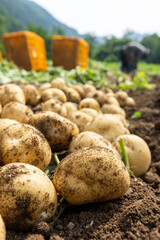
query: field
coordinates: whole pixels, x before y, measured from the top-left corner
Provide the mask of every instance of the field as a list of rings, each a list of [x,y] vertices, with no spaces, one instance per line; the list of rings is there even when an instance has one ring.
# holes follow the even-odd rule
[[[76,84],[77,82],[81,85],[90,83],[99,88],[105,85],[111,87],[114,91],[123,90],[127,91],[128,95],[136,101],[136,106],[128,106],[124,107],[129,125],[130,133],[138,135],[146,141],[151,151],[152,159],[151,165],[147,173],[140,177],[131,176],[131,185],[123,197],[103,203],[93,203],[77,206],[72,205],[65,202],[61,204],[61,214],[57,220],[49,223],[43,222],[40,223],[27,233],[7,230],[7,240],[45,240],[72,240],[76,239],[83,240],[112,239],[116,240],[125,239],[138,240],[136,239],[153,240],[160,239],[159,225],[160,213],[159,204],[160,178],[159,174],[160,168],[160,157],[159,153],[160,131],[160,65],[147,64],[143,63],[139,63],[139,70],[134,77],[121,73],[119,69],[119,64],[111,63],[103,63],[90,61],[90,65],[87,71],[78,68],[69,72],[65,71],[61,68],[53,68],[50,62],[48,71],[35,73],[35,71],[27,72],[24,70],[18,70],[14,65],[4,61],[0,63],[0,83],[16,82],[19,84],[24,82],[24,78],[27,82],[32,83],[36,86],[40,83],[51,82],[56,76],[63,77],[69,86]],[[136,116],[135,112],[139,113]]]

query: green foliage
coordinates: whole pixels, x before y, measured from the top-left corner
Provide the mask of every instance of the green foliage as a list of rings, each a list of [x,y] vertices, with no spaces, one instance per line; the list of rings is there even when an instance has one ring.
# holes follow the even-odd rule
[[[135,112],[134,113],[131,117],[133,119],[140,119],[141,117],[141,112],[137,111]]]

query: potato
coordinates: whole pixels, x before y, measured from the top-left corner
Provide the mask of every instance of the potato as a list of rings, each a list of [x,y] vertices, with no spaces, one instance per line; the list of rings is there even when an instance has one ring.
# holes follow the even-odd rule
[[[74,87],[73,85],[73,89],[75,89],[79,94],[82,100],[85,96],[85,93],[83,87],[79,85],[75,85]]]
[[[120,156],[113,150],[107,148],[95,147],[90,148],[86,148],[82,149],[70,154],[62,160],[56,169],[53,180],[54,185],[58,193],[66,199],[70,203],[75,205],[84,204],[92,202],[102,202],[113,199],[123,196],[129,187],[130,183],[130,179],[129,174],[121,160]]]
[[[40,97],[40,95],[38,91],[34,85],[28,84],[26,85],[21,86],[22,89],[24,93],[26,101],[26,104],[33,106],[35,106],[39,103]]]
[[[62,91],[59,89],[53,88],[49,88],[51,89],[47,89],[43,91],[42,90],[41,96],[42,102],[44,102],[48,100],[53,99],[61,101],[63,103],[65,103],[67,100],[66,96],[63,91]]]
[[[0,214],[0,240],[6,240],[6,231],[4,222]]]
[[[118,101],[115,97],[111,96],[108,95],[110,94],[105,94],[103,98],[103,104],[102,105],[106,103],[107,104],[112,104],[116,105],[120,107],[120,105]]]
[[[27,106],[23,104],[16,102],[10,102],[6,104],[3,108],[1,115],[2,118],[6,118],[15,120],[21,123],[28,123],[29,120],[32,115],[34,114],[32,110]]]
[[[85,112],[83,113],[86,113],[94,118],[98,115],[98,113],[95,109],[89,108],[83,108],[79,111]]]
[[[41,96],[42,91],[47,90],[45,89],[50,89],[51,87],[51,83],[45,83],[41,85],[39,89],[39,93]]]
[[[83,131],[92,131],[97,133],[101,135],[111,142],[115,140],[118,136],[123,134],[127,134],[129,133],[128,129],[124,127],[123,123],[115,116],[111,114],[103,114],[105,115],[99,114],[93,121],[86,125],[86,126]]]
[[[135,100],[133,98],[129,97],[127,97],[126,104],[126,106],[131,106],[132,107],[136,105]]]
[[[67,115],[68,116],[71,114],[73,114],[71,113],[77,111],[77,105],[74,103],[70,102],[66,102],[65,104],[64,102],[65,109],[66,107]]]
[[[85,93],[85,97],[86,97],[88,93],[93,92],[97,91],[96,90],[96,88],[92,85],[88,84],[84,84],[86,85],[83,85],[84,93]]]
[[[122,139],[123,139],[125,147],[127,153],[131,171],[133,171],[134,175],[137,177],[138,177],[144,174],[148,169],[150,165],[151,161],[151,155],[149,147],[143,139],[136,135],[131,134],[129,135],[122,135],[118,137],[115,141],[115,146],[118,151],[120,151],[119,144],[119,140]]]
[[[74,112],[68,116],[68,119],[78,126],[80,132],[82,132],[85,126],[93,120],[93,117],[90,115],[81,111],[78,111]]]
[[[91,92],[87,94],[87,97],[90,98],[95,98],[93,99],[97,100],[97,101],[101,106],[104,102],[104,96],[105,96],[104,92],[100,90],[96,90],[95,92]]]
[[[2,119],[0,119],[0,137],[1,135],[3,130],[9,126],[13,124],[21,124],[17,121],[5,118]]]
[[[0,115],[2,111],[2,106],[0,102]]]
[[[52,183],[45,173],[36,167],[29,164],[19,163],[12,163],[4,166],[0,168],[0,212],[6,224],[7,228],[16,230],[27,231],[32,227],[38,222],[43,221],[48,221],[52,220],[56,210],[57,204],[57,195],[54,187]]]
[[[38,167],[39,168],[43,170],[49,165],[51,158],[51,150],[49,145],[43,134],[33,127],[27,124],[13,124],[9,126],[2,133],[0,140],[0,161],[1,165],[17,162],[28,163]]]
[[[51,111],[56,113],[64,117],[68,116],[67,115],[67,111],[65,107],[62,103],[63,102],[61,102],[57,100],[51,99],[43,103],[42,104],[42,111]]]
[[[125,117],[119,114],[114,114],[114,116],[116,116],[123,124],[125,128],[128,128],[129,124],[128,122],[127,124],[127,121]]]
[[[102,113],[105,114],[107,113],[116,114],[122,115],[124,118],[126,116],[125,111],[121,108],[118,106],[114,104],[103,104],[102,108],[101,109]]]
[[[122,107],[126,105],[127,97],[128,99],[128,94],[126,92],[122,91],[119,91],[115,93],[115,96],[118,101],[120,105],[121,107],[122,105]]]
[[[69,102],[73,102],[79,104],[79,103],[81,99],[80,94],[74,89],[70,87],[67,87],[63,90],[67,97],[67,101]]]
[[[94,132],[88,131],[84,132],[83,132],[74,137],[71,142],[69,148],[69,152],[71,153],[83,148],[93,147],[94,146],[106,148],[110,148],[113,149],[113,147],[111,143],[106,139],[102,136]]]
[[[107,87],[108,86],[103,85],[100,90],[107,94],[107,93],[111,93],[114,94],[111,88]]]
[[[58,151],[67,149],[71,141],[73,136],[76,136],[79,132],[77,125],[76,125],[67,119],[64,118],[53,112],[45,111],[47,112],[36,113],[38,114],[33,115],[31,119],[30,120],[30,124],[32,125],[41,131],[44,135],[48,141],[53,151]]]
[[[15,101],[20,103],[25,104],[25,97],[22,89],[18,86],[14,84],[7,84],[0,86],[0,101],[2,105],[3,106],[8,103],[12,101]]]
[[[90,108],[94,109],[99,112],[100,107],[98,101],[93,98],[86,98],[82,100],[81,100],[79,104],[79,109],[86,108]]]
[[[66,85],[65,81],[61,78],[58,77],[58,78],[53,79],[51,83],[51,88],[57,88],[63,91],[63,90],[66,86]]]

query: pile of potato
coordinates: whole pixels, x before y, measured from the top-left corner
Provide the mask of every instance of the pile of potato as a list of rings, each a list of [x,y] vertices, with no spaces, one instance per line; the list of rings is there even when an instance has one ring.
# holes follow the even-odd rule
[[[127,106],[134,106],[135,102],[132,98],[128,97],[127,93],[120,91],[115,93],[109,88],[104,86],[98,91],[94,86],[87,84],[83,86],[76,85],[71,87],[67,86],[64,80],[60,78],[56,78],[52,82],[36,86],[29,84],[6,84],[0,86],[0,171],[0,212],[8,228],[23,230],[28,230],[36,223],[40,221],[50,221],[53,217],[56,211],[57,205],[57,192],[70,203],[76,205],[94,202],[101,202],[117,198],[124,195],[130,185],[130,176],[120,156],[119,140],[123,139],[128,156],[131,170],[136,176],[140,176],[148,170],[151,160],[150,150],[144,140],[137,136],[129,133],[125,112],[122,107]],[[44,171],[50,163],[54,152],[59,152],[64,150],[68,150],[68,154],[60,163],[56,168],[53,179],[53,184],[43,171]]]

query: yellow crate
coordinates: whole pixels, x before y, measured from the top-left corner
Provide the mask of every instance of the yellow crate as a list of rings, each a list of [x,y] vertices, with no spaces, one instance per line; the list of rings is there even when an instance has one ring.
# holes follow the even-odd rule
[[[2,54],[0,50],[0,61],[1,61],[3,57],[2,58]]]
[[[3,44],[5,48],[6,54],[6,56],[9,61],[13,61],[17,66],[24,69],[29,70],[33,69],[37,71],[42,70],[46,70],[47,68],[47,60],[46,55],[45,44],[44,39],[40,37],[40,36],[32,32],[26,31],[21,31],[17,32],[9,33],[3,35],[2,38]]]
[[[87,68],[88,64],[89,48],[89,47],[88,43],[84,40],[79,38],[62,36],[54,36],[52,37],[51,46],[51,53],[53,64],[53,66],[63,66],[65,69],[69,70],[73,69],[77,66],[81,66],[83,68]]]

